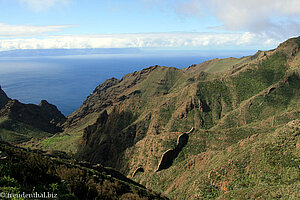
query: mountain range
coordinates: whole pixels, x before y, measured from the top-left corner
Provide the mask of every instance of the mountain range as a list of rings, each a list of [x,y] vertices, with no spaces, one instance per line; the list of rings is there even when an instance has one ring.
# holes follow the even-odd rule
[[[20,146],[64,158],[66,165],[71,162],[70,158],[83,162],[90,166],[97,165],[113,168],[126,176],[126,183],[147,187],[146,193],[127,191],[133,192],[131,199],[137,198],[205,199],[300,199],[300,90],[300,37],[288,39],[275,49],[268,51],[258,51],[255,55],[239,58],[215,59],[183,69],[155,65],[126,75],[121,79],[112,78],[99,85],[75,112],[66,117],[59,112],[56,107],[43,100],[40,105],[23,104],[7,97],[4,91],[0,90],[0,132],[1,140]],[[115,200],[126,193],[117,192],[110,197]],[[63,189],[75,192],[68,186]],[[77,171],[82,167],[77,168],[72,164]],[[152,190],[160,194],[153,194]]]

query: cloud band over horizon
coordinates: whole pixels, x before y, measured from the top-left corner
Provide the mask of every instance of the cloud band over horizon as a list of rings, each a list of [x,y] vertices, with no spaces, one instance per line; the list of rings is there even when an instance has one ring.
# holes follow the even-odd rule
[[[92,0],[85,1],[65,0],[13,0],[1,3],[10,9],[5,10],[9,15],[2,14],[0,25],[0,51],[19,49],[80,48],[126,48],[130,47],[143,48],[208,49],[267,49],[274,48],[280,43],[291,37],[299,36],[300,32],[300,0],[255,0],[249,1],[229,0],[134,0],[109,2]]]
[[[245,33],[151,33],[129,34],[109,34],[87,35],[76,36],[72,35],[68,36],[51,36],[44,38],[36,39],[38,38],[10,39],[0,40],[0,50],[29,49],[58,49],[63,48],[67,49],[78,48],[157,48],[165,48],[198,49],[216,48],[227,49],[237,48],[246,49],[250,49],[257,48],[258,42],[262,47],[269,48],[276,47],[280,41],[269,38],[265,35],[261,34],[262,35],[247,32]]]

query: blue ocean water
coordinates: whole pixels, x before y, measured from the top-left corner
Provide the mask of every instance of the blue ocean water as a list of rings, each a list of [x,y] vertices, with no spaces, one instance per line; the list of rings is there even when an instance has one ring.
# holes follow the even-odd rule
[[[10,98],[17,99],[24,103],[30,103],[39,104],[42,99],[46,99],[50,103],[54,104],[61,110],[63,114],[67,115],[76,110],[93,90],[97,86],[109,78],[114,77],[120,79],[126,74],[154,65],[167,66],[181,68],[187,67],[193,64],[198,64],[214,58],[222,58],[230,56],[239,57],[254,54],[250,51],[238,52],[203,52],[197,51],[179,52],[162,51],[158,52],[154,52],[130,54],[116,54],[94,55],[71,56],[19,57],[0,57],[0,85]]]

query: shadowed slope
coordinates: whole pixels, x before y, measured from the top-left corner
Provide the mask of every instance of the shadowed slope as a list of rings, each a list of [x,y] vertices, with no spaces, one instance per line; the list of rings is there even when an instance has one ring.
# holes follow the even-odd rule
[[[38,151],[31,151],[6,144],[7,143],[0,143],[0,185],[1,191],[9,193],[14,190],[14,194],[21,194],[24,192],[28,194],[37,192],[38,193],[42,193],[46,191],[56,194],[58,199],[88,199],[146,199],[168,199],[146,189],[142,186],[129,179],[117,172],[113,170],[105,168],[99,165],[95,166],[86,165],[53,157],[49,157]]]

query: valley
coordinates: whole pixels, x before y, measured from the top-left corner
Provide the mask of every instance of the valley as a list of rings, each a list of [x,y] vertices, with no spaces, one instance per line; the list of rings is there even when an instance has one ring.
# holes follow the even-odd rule
[[[54,177],[53,181],[43,183],[45,187],[57,182],[64,192],[71,192],[79,198],[88,199],[83,193],[98,196],[104,195],[101,181],[90,182],[91,176],[104,176],[108,188],[114,188],[110,199],[202,199],[296,199],[300,198],[300,78],[300,37],[288,39],[275,49],[267,51],[258,51],[255,55],[239,58],[214,59],[200,64],[181,69],[155,65],[126,75],[120,79],[112,78],[97,86],[76,111],[66,117],[53,105],[42,99],[40,105],[26,104],[8,98],[4,91],[0,90],[0,123],[1,151],[6,151],[13,173],[9,174],[14,179],[17,173],[25,172],[17,168],[13,156],[20,160],[22,156],[32,156],[44,161],[45,165],[77,171],[85,176],[86,185],[81,187],[94,188],[95,194],[86,190],[76,194],[76,187],[72,186],[72,179],[64,176],[74,173],[50,173]],[[34,185],[18,178],[18,188],[30,190]],[[39,164],[36,162],[28,163],[28,170]],[[49,176],[48,172],[41,172],[40,177]],[[80,166],[80,162],[86,163],[89,167]],[[100,165],[100,172],[92,168]],[[67,180],[67,185],[62,184],[61,180]],[[52,160],[46,156],[56,156]],[[2,178],[6,175],[1,171]],[[17,146],[10,146],[7,142]]]

